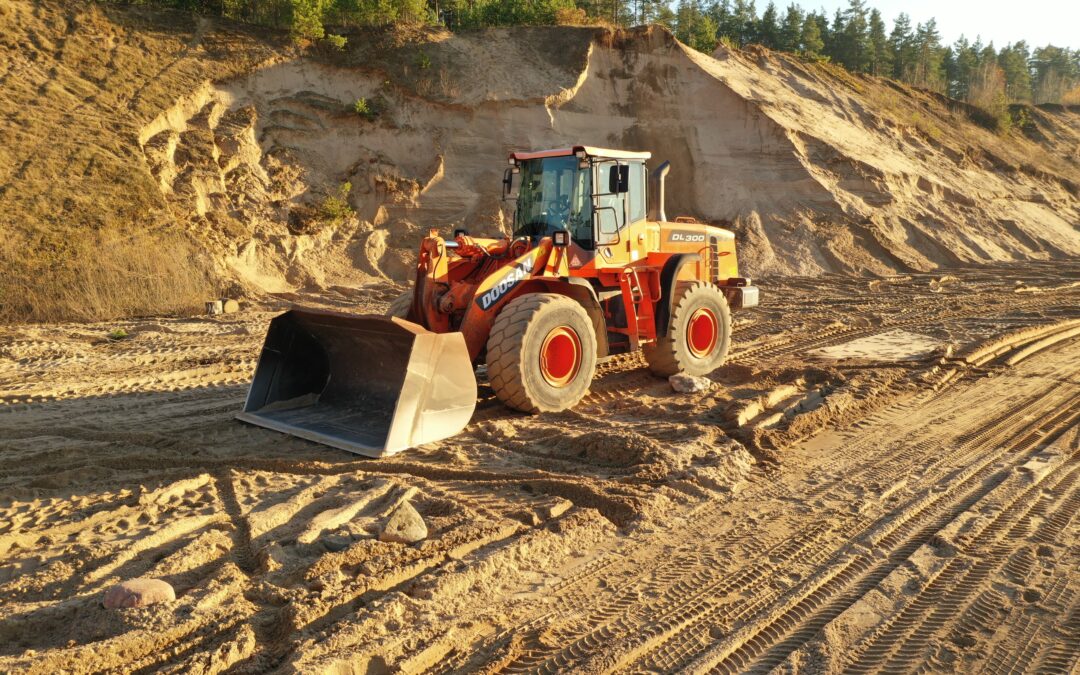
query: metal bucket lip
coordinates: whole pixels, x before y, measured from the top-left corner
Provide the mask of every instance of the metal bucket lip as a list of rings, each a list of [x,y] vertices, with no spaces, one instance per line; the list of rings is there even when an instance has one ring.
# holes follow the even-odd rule
[[[384,324],[388,322],[414,335],[428,334],[432,332],[420,325],[402,318],[370,313],[360,314],[350,313],[339,310],[306,308],[301,306],[293,306],[288,310],[272,319],[270,323],[288,318],[292,315],[296,315],[300,317],[323,318],[339,319],[346,322],[350,322],[359,319],[376,319]]]
[[[397,450],[388,448],[385,444],[381,446],[371,445],[353,441],[348,441],[331,435],[284,423],[265,417],[254,412],[241,412],[235,415],[235,419],[257,426],[318,443],[363,456],[374,459],[394,454]]]

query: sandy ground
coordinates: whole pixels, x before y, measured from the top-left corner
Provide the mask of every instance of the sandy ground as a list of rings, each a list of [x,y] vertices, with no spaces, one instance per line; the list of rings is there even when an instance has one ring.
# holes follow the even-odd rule
[[[837,277],[768,279],[765,306],[737,316],[735,353],[705,394],[679,395],[628,358],[605,363],[590,396],[571,413],[531,417],[504,411],[484,385],[475,419],[461,436],[382,460],[370,460],[235,422],[267,321],[281,307],[265,306],[218,318],[155,318],[124,323],[129,339],[110,342],[111,323],[0,327],[0,671],[333,672],[555,672],[781,671],[806,672],[937,670],[1059,672],[1075,671],[1080,650],[1080,442],[1076,429],[1080,413],[1080,265],[1039,263],[872,280]],[[143,576],[163,578],[176,587],[177,600],[148,608],[105,610],[101,595],[116,581]],[[430,537],[415,546],[378,541],[372,534],[394,505],[408,498],[426,520]],[[387,284],[319,296],[323,305],[375,310],[399,290]]]

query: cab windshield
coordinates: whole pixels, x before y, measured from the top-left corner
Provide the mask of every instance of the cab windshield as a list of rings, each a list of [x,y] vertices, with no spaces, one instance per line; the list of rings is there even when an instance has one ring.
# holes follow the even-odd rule
[[[514,236],[546,237],[556,230],[568,229],[574,242],[591,249],[593,240],[591,168],[579,168],[579,161],[576,155],[527,160],[520,163],[521,180],[514,225]]]

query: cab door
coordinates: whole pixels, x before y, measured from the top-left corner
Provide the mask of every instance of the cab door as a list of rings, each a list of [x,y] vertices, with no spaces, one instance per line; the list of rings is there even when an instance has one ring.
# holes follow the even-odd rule
[[[628,238],[628,199],[630,168],[629,163],[612,160],[600,160],[594,164],[596,190],[594,211],[595,217],[596,267],[620,267],[626,265],[630,260],[627,244]]]
[[[645,259],[649,250],[657,248],[658,231],[648,225],[646,207],[646,170],[643,162],[636,160],[625,161],[605,160],[596,163],[597,178],[595,184],[603,191],[596,195],[596,222],[597,266],[623,266]]]

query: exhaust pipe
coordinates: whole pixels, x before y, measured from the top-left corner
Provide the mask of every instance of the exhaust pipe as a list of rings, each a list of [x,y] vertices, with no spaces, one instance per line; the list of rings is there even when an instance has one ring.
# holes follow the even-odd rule
[[[652,195],[652,201],[649,216],[649,220],[662,222],[666,221],[665,201],[665,183],[666,176],[670,169],[670,161],[663,161],[651,174],[651,180],[650,191]]]
[[[242,412],[236,416],[242,421],[371,457],[379,457],[458,434],[468,423],[476,406],[477,384],[464,338],[460,333],[436,334],[406,320],[373,315],[352,315],[320,310],[294,309],[272,319]]]

